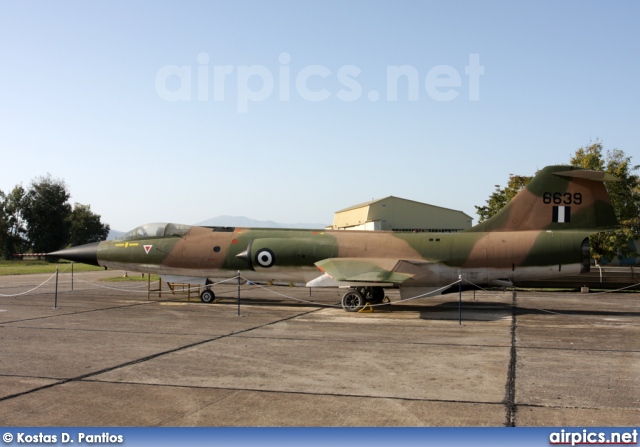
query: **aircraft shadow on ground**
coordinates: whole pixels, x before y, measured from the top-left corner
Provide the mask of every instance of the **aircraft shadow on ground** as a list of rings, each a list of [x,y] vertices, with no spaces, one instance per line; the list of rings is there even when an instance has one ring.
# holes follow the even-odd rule
[[[288,298],[275,296],[267,298],[258,298],[241,296],[240,301],[240,305],[262,305],[277,306],[318,308],[319,307],[332,307],[341,305],[337,299],[334,303],[321,302],[314,302],[312,297],[306,299],[310,301],[298,301]],[[237,296],[228,295],[216,295],[217,303],[224,304],[237,304]]]
[[[505,303],[485,302],[480,301],[470,302],[462,302],[462,317],[474,320],[498,320],[507,317],[532,315],[551,316],[620,317],[640,317],[640,312],[603,310],[564,309],[560,308],[548,309],[527,307]],[[452,302],[441,303],[431,306],[427,304],[423,306],[395,306],[394,311],[419,311],[421,319],[430,319],[434,320],[453,319],[458,320],[458,301]]]
[[[636,312],[609,310],[592,310],[555,308],[551,309],[525,307],[521,305],[478,300],[474,301],[464,300],[461,307],[462,318],[479,321],[495,321],[514,316],[536,315],[547,316],[584,316],[613,317],[640,317],[640,312]],[[416,304],[397,304],[391,303],[372,306],[372,314],[391,313],[405,314],[410,313],[420,313],[420,319],[429,320],[459,320],[459,304],[457,300],[448,302]],[[331,308],[336,309],[341,306],[338,298],[335,302],[315,302],[313,296],[298,301],[285,297],[249,297],[241,295],[240,305],[312,308]],[[237,305],[237,297],[230,293],[217,296],[217,304],[232,305]],[[371,310],[366,307],[364,311]]]

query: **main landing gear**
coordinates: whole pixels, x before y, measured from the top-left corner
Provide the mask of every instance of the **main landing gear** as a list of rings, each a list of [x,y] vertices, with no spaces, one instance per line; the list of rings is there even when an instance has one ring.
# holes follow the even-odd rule
[[[351,289],[344,294],[341,301],[342,306],[345,311],[352,312],[356,312],[360,310],[365,306],[367,302],[374,305],[382,303],[384,296],[384,288],[376,286],[374,287],[360,287],[353,289]]]

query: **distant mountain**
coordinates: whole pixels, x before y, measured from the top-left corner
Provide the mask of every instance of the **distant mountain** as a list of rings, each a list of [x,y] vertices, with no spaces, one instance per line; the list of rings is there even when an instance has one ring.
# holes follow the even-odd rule
[[[286,228],[309,229],[324,229],[327,224],[319,223],[305,223],[287,224],[270,221],[262,221],[253,219],[243,216],[232,216],[224,215],[205,220],[194,225],[203,226],[217,226],[240,227],[273,228]]]

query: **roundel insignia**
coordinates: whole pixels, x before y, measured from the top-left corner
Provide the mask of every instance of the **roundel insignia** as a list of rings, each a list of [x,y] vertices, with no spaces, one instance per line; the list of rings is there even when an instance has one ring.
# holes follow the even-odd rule
[[[265,248],[259,250],[256,254],[255,259],[258,265],[264,268],[268,268],[274,265],[275,261],[275,254],[269,249]]]

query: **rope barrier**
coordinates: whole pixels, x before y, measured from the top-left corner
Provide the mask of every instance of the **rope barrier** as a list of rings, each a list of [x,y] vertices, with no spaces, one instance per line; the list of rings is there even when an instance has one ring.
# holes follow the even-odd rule
[[[132,290],[143,287],[147,287],[147,284],[142,285],[138,285],[130,287],[122,287],[122,288],[107,286],[88,281],[83,280],[76,278],[73,280],[83,283],[91,285],[97,288],[107,289],[108,290],[123,291],[135,293],[148,293],[148,290]],[[158,281],[154,281],[152,284],[158,283]]]
[[[0,294],[0,297],[15,297],[25,295],[41,287],[48,282],[57,275],[54,272],[49,278],[42,283],[31,289],[25,292],[14,294],[4,295],[6,294]]]
[[[148,284],[138,285],[130,287],[123,287],[119,288],[117,287],[105,286],[94,282],[82,280],[76,278],[73,280],[87,284],[93,285],[94,287],[106,289],[110,290],[130,292],[141,293],[148,293],[148,290],[131,290],[134,289],[144,287],[148,287]],[[208,287],[220,284],[237,279],[238,276],[227,279],[206,285],[203,287]],[[156,284],[160,281],[155,281],[149,284]]]
[[[298,302],[326,307],[341,308],[342,304],[328,304],[299,298],[276,291],[248,279],[237,274],[236,276],[205,285],[203,286],[206,288],[238,280],[243,280],[248,284],[269,292],[275,295]],[[375,304],[368,304],[371,308],[393,304],[397,304],[423,298],[429,297],[437,294],[457,284],[463,282],[485,292],[491,291],[478,285],[466,279],[461,278],[455,282],[431,291],[416,296],[398,300],[397,301]],[[148,284],[129,287],[117,287],[107,286],[74,277],[74,280],[98,288],[110,290],[137,293],[148,293],[148,290],[132,290],[143,287],[148,287]],[[26,295],[40,288],[53,279],[57,275],[55,273],[40,284],[24,292],[13,294],[0,294],[0,297],[17,297]],[[639,283],[616,289],[591,294],[591,296],[601,295],[623,291],[631,288],[640,286]],[[531,309],[552,314],[570,316],[570,315],[539,308],[531,307]],[[67,265],[60,273],[64,273],[70,267]],[[525,290],[523,289],[513,288],[516,290]],[[514,303],[509,305],[515,307]],[[158,281],[153,282],[155,285]]]
[[[320,303],[312,301],[304,300],[290,296],[271,290],[266,287],[251,281],[251,285],[252,284],[273,294],[281,296],[292,300],[309,304],[320,305],[328,307],[336,307],[341,308],[341,305],[336,305]],[[247,281],[247,279],[243,277],[239,278]]]
[[[611,290],[606,290],[602,292],[592,293],[589,294],[592,296],[604,294],[617,292],[640,286],[640,283],[636,283],[638,284],[635,284],[617,289]]]
[[[556,315],[567,316],[572,316],[577,317],[577,315],[568,314],[562,313],[540,308],[534,307],[529,307],[530,309],[545,313]],[[628,289],[633,287],[640,286],[640,283],[628,286],[619,289],[611,290],[595,293],[590,294],[590,296],[594,296],[604,294],[613,293]],[[489,292],[489,290],[484,288],[465,279],[463,281],[485,292]],[[515,290],[527,290],[520,288],[512,288]],[[517,307],[513,303],[508,305],[512,307]]]

